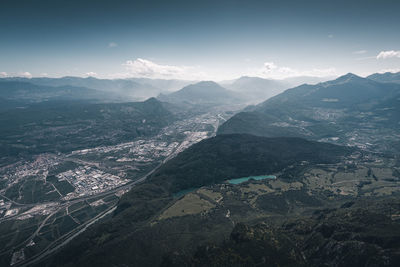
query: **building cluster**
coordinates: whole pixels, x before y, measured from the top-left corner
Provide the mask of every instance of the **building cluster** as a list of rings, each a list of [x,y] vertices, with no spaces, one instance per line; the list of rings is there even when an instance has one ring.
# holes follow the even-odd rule
[[[0,176],[7,181],[8,187],[19,182],[20,180],[24,180],[27,177],[35,176],[40,178],[41,177],[43,178],[47,176],[47,173],[50,166],[54,166],[60,163],[60,161],[58,157],[54,155],[50,154],[41,154],[32,161],[21,162],[13,165],[8,168],[3,168],[0,172]]]
[[[69,170],[65,172],[58,174],[57,177],[59,181],[66,180],[75,188],[74,192],[67,194],[66,199],[83,196],[97,194],[111,189],[125,184],[130,181],[119,177],[88,166],[83,167],[79,167],[73,170]]]
[[[156,159],[169,156],[175,149],[179,144],[178,142],[173,142],[169,144],[167,142],[159,141],[152,141],[150,142],[145,142],[134,147],[130,148],[130,153],[134,160],[138,162],[150,162]]]

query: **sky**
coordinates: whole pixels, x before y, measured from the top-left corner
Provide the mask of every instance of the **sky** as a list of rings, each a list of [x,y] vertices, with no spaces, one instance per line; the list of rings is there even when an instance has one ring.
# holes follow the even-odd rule
[[[33,77],[91,76],[101,78],[123,78],[136,77],[196,80],[227,80],[246,75],[277,79],[298,76],[337,76],[350,72],[363,76],[377,72],[400,71],[400,1],[396,0],[298,1],[281,0],[277,1],[233,0],[228,1],[188,0],[133,1],[111,0],[81,1],[71,0],[1,0],[0,11],[0,77],[18,76]]]

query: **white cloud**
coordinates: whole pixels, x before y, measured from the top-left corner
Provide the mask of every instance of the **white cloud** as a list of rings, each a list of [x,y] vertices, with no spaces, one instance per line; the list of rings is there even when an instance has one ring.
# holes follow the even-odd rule
[[[277,68],[277,66],[272,62],[265,62],[264,65],[263,70],[266,74],[267,73],[271,72]]]
[[[318,69],[304,70],[299,70],[288,67],[283,66],[281,67],[272,62],[265,62],[263,67],[248,74],[249,76],[254,75],[265,78],[276,79],[283,79],[293,77],[306,76],[319,77],[336,76],[337,74],[335,68]]]
[[[16,75],[19,77],[32,78],[32,74],[29,72],[20,72]]]
[[[89,72],[85,74],[85,76],[90,77],[96,77],[99,75],[95,72]]]
[[[107,75],[107,78],[115,79],[134,78],[170,79],[195,80],[221,80],[232,79],[241,76],[255,76],[273,79],[282,79],[292,77],[306,76],[319,77],[337,76],[337,71],[333,68],[304,70],[300,70],[285,66],[280,66],[272,62],[265,62],[261,67],[250,67],[244,72],[239,70],[235,72],[224,72],[220,69],[214,70],[215,72],[211,74],[203,71],[201,66],[188,66],[176,65],[162,64],[149,60],[141,58],[136,58],[138,59],[128,60],[121,65],[125,67],[126,71]]]
[[[118,45],[118,44],[114,42],[111,42],[107,45],[111,48],[119,46]]]
[[[394,57],[400,58],[400,51],[397,51],[392,50],[388,51],[382,51],[378,54],[376,58],[379,59],[396,58]]]
[[[32,74],[29,72],[22,72],[14,73],[0,72],[0,76],[1,78],[10,77],[17,77],[32,78]]]
[[[335,36],[333,34],[329,34],[328,37],[329,38],[333,38]]]
[[[354,51],[353,54],[363,54],[367,53],[367,50],[357,50],[359,51]]]
[[[204,79],[207,75],[199,70],[199,67],[179,66],[158,64],[149,60],[138,58],[135,60],[129,60],[123,64],[128,72],[127,74],[119,74],[120,76],[131,77],[159,78],[162,79],[177,79],[198,80]]]
[[[185,67],[180,67],[168,65],[161,65],[145,59],[139,58],[135,60],[128,60],[124,65],[132,76],[139,77],[149,77],[149,78],[161,76],[166,77],[176,76],[185,72]]]

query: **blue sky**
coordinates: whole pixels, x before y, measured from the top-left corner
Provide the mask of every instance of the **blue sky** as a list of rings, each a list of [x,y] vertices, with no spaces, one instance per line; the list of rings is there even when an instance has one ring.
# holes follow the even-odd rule
[[[150,1],[107,1],[13,0],[2,0],[0,11],[0,76],[96,76],[102,78],[146,77],[153,78],[206,79],[220,80],[236,78],[243,75],[258,76],[268,78],[281,78],[304,75],[315,76],[333,76],[351,72],[362,75],[389,70],[400,71],[400,1],[381,0],[347,1],[206,1]]]

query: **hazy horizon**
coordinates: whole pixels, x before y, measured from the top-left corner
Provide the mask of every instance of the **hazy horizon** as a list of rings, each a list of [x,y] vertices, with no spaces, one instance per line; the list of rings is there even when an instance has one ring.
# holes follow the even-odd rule
[[[338,75],[322,76],[301,75],[297,76],[292,76],[281,78],[272,78],[253,75],[243,75],[235,77],[232,77],[232,79],[224,79],[220,80],[214,79],[193,79],[165,78],[136,77],[101,77],[89,75],[76,76],[72,75],[58,76],[39,76],[41,75],[35,76],[22,73],[12,73],[5,75],[7,73],[3,72],[1,74],[0,79],[24,79],[47,78],[51,79],[74,78],[83,78],[81,79],[91,78],[101,80],[138,80],[142,79],[149,80],[179,81],[186,82],[195,82],[210,81],[222,84],[230,84],[239,79],[244,78],[258,78],[266,80],[280,81],[295,80],[300,80],[309,78],[311,79],[313,78],[322,80],[327,81],[333,80],[345,75],[349,74],[353,74],[360,77],[365,78],[373,74],[400,73],[400,70],[384,70],[380,72],[373,72],[366,75],[358,75],[353,72],[349,72]]]

